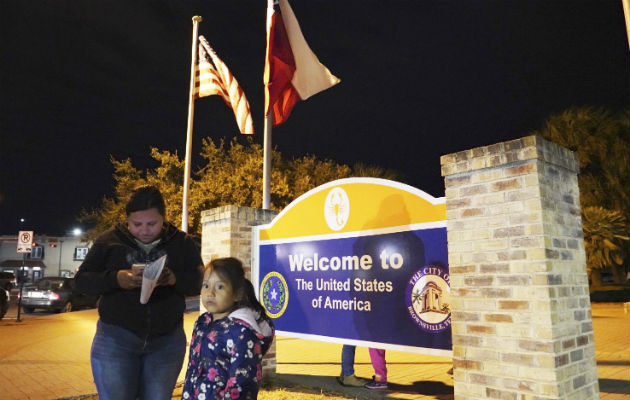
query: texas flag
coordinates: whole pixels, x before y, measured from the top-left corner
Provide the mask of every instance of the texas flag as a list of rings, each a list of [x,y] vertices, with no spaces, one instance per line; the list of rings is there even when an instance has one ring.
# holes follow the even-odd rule
[[[265,91],[265,115],[273,114],[273,125],[282,124],[288,117],[296,101],[303,100],[340,82],[318,59],[306,42],[296,18],[287,0],[268,0],[267,25],[267,42],[266,59],[264,75]]]

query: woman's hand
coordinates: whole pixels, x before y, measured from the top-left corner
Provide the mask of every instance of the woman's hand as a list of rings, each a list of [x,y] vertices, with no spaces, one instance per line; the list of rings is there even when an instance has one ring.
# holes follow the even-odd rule
[[[176,278],[174,273],[170,269],[165,267],[162,272],[158,280],[157,285],[162,286],[170,286],[175,285],[176,281]]]
[[[141,287],[142,283],[142,275],[136,275],[130,268],[125,270],[119,270],[117,273],[117,281],[120,287],[127,290],[135,289]]]

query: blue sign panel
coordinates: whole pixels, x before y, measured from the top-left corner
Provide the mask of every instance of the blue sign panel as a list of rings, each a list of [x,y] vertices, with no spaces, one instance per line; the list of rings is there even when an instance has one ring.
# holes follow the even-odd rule
[[[261,283],[261,299],[279,331],[283,331],[377,343],[451,350],[449,273],[447,264],[446,227],[433,228],[346,238],[268,244],[259,246],[259,259]]]

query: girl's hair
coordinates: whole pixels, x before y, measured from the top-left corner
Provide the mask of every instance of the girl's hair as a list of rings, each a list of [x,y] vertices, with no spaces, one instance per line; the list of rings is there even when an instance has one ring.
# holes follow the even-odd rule
[[[245,307],[253,309],[259,313],[258,321],[264,320],[271,324],[271,321],[265,312],[264,308],[256,298],[253,285],[245,276],[243,266],[241,261],[232,257],[213,259],[206,267],[206,271],[215,272],[222,278],[230,282],[233,292],[241,294],[241,299],[235,305],[236,309]]]
[[[160,215],[163,217],[165,216],[165,203],[162,195],[159,189],[155,186],[147,184],[134,188],[126,204],[125,210],[128,217],[132,212],[148,210],[152,208],[156,208]]]

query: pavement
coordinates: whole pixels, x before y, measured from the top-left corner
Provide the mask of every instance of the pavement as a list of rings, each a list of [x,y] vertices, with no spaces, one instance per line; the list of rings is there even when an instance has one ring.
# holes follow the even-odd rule
[[[60,314],[48,314],[44,313],[22,314],[20,323],[10,311],[0,323],[0,400],[96,399],[96,390],[92,380],[89,358],[90,347],[97,319],[96,309]],[[275,376],[264,378],[295,393],[295,398],[299,400],[299,388],[307,388],[357,399],[454,399],[452,377],[447,372],[451,366],[451,358],[387,351],[387,357],[390,391],[373,391],[362,388],[344,388],[334,380],[340,370],[341,345],[283,337],[277,337],[277,370]],[[592,309],[597,365],[601,399],[610,400],[630,399],[630,310],[624,311],[624,303],[593,303]],[[367,378],[373,374],[367,349],[357,348],[355,367],[356,375]],[[185,328],[189,338],[198,310],[185,313]],[[183,382],[184,367],[179,378]]]

